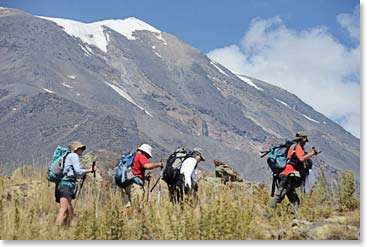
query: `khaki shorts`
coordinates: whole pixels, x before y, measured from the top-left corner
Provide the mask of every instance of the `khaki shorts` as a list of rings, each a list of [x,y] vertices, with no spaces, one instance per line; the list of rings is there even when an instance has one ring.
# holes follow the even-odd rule
[[[144,201],[144,196],[145,194],[144,187],[140,185],[133,183],[132,184],[126,187],[121,189],[122,195],[122,202],[125,208],[126,207],[127,208],[131,206],[137,207],[141,205]]]

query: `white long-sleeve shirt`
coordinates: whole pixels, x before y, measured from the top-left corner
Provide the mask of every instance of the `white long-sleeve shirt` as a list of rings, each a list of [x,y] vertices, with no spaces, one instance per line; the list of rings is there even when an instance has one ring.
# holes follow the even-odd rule
[[[185,186],[191,188],[192,182],[193,181],[197,182],[196,181],[196,169],[197,161],[195,158],[189,157],[191,158],[187,158],[183,163],[180,170],[180,173],[184,175],[185,181]]]
[[[66,177],[76,178],[74,177],[83,177],[85,173],[85,170],[80,168],[80,163],[79,156],[75,153],[72,153],[68,154],[65,160],[64,167],[64,172],[66,173]],[[75,175],[74,173],[75,170]]]

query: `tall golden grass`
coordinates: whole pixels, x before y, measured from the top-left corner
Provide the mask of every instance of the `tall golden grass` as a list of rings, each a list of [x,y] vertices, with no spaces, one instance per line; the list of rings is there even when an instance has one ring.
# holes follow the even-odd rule
[[[45,178],[46,170],[40,171],[32,167],[25,167],[15,171],[10,178],[0,177],[0,193],[2,197],[0,203],[0,238],[8,240],[25,239],[41,239],[48,240],[52,239],[113,240],[121,239],[138,240],[142,239],[171,240],[201,239],[212,240],[275,239],[272,233],[278,229],[292,229],[291,223],[294,216],[289,213],[286,200],[275,210],[269,208],[270,193],[266,186],[249,183],[235,183],[228,185],[217,184],[209,180],[201,179],[199,183],[199,192],[200,198],[199,205],[195,207],[188,203],[184,205],[183,211],[178,205],[173,206],[169,200],[166,185],[162,181],[162,194],[159,206],[157,200],[157,187],[152,193],[149,202],[143,201],[140,206],[127,209],[122,208],[120,191],[114,185],[107,189],[102,189],[97,185],[97,191],[93,191],[93,176],[88,177],[76,206],[75,211],[76,215],[70,227],[58,227],[53,224],[58,211],[58,205],[54,201],[54,184],[49,184]],[[338,211],[330,197],[324,197],[323,184],[318,184],[310,195],[302,195],[298,219],[312,221],[333,216]],[[349,224],[359,225],[359,208],[352,211],[353,219]],[[290,232],[284,239],[302,238]]]

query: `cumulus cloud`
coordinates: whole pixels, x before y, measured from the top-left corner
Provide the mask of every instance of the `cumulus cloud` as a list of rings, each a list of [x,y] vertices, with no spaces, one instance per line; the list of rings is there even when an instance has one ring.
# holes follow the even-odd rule
[[[312,107],[340,124],[347,130],[356,136],[360,137],[360,55],[359,38],[356,47],[349,47],[340,43],[336,38],[331,35],[325,27],[316,27],[305,30],[295,30],[288,28],[280,17],[276,17],[269,19],[253,19],[248,30],[239,43],[211,51],[207,55],[212,59],[222,64],[234,72],[251,76],[279,86],[295,94]],[[359,7],[351,14],[342,14],[337,16],[338,23],[349,32],[352,38],[357,39],[359,35]],[[353,22],[358,22],[358,29],[356,24]]]
[[[337,18],[338,23],[345,29],[346,29],[351,37],[356,40],[359,41],[360,35],[360,10],[359,6],[356,6],[352,14],[347,13],[343,13],[338,15]]]

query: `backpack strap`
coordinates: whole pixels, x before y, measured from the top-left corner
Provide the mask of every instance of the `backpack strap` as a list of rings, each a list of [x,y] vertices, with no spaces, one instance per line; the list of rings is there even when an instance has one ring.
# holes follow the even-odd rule
[[[289,163],[295,166],[297,165],[298,159],[295,154],[296,154],[296,149],[298,145],[297,143],[293,144],[292,144],[290,148],[292,149],[292,151],[290,156],[291,157],[287,157],[287,163]],[[288,156],[288,154],[286,155]]]
[[[62,180],[66,181],[75,180],[76,178],[76,173],[73,165],[71,165],[71,168],[70,167],[68,171],[67,171],[62,179]],[[62,164],[63,168],[63,174],[64,172],[65,164],[67,156],[71,153],[69,150],[63,158]],[[73,173],[74,173],[74,177],[73,178],[69,177],[68,179],[67,174],[68,173],[70,169],[72,169]]]

